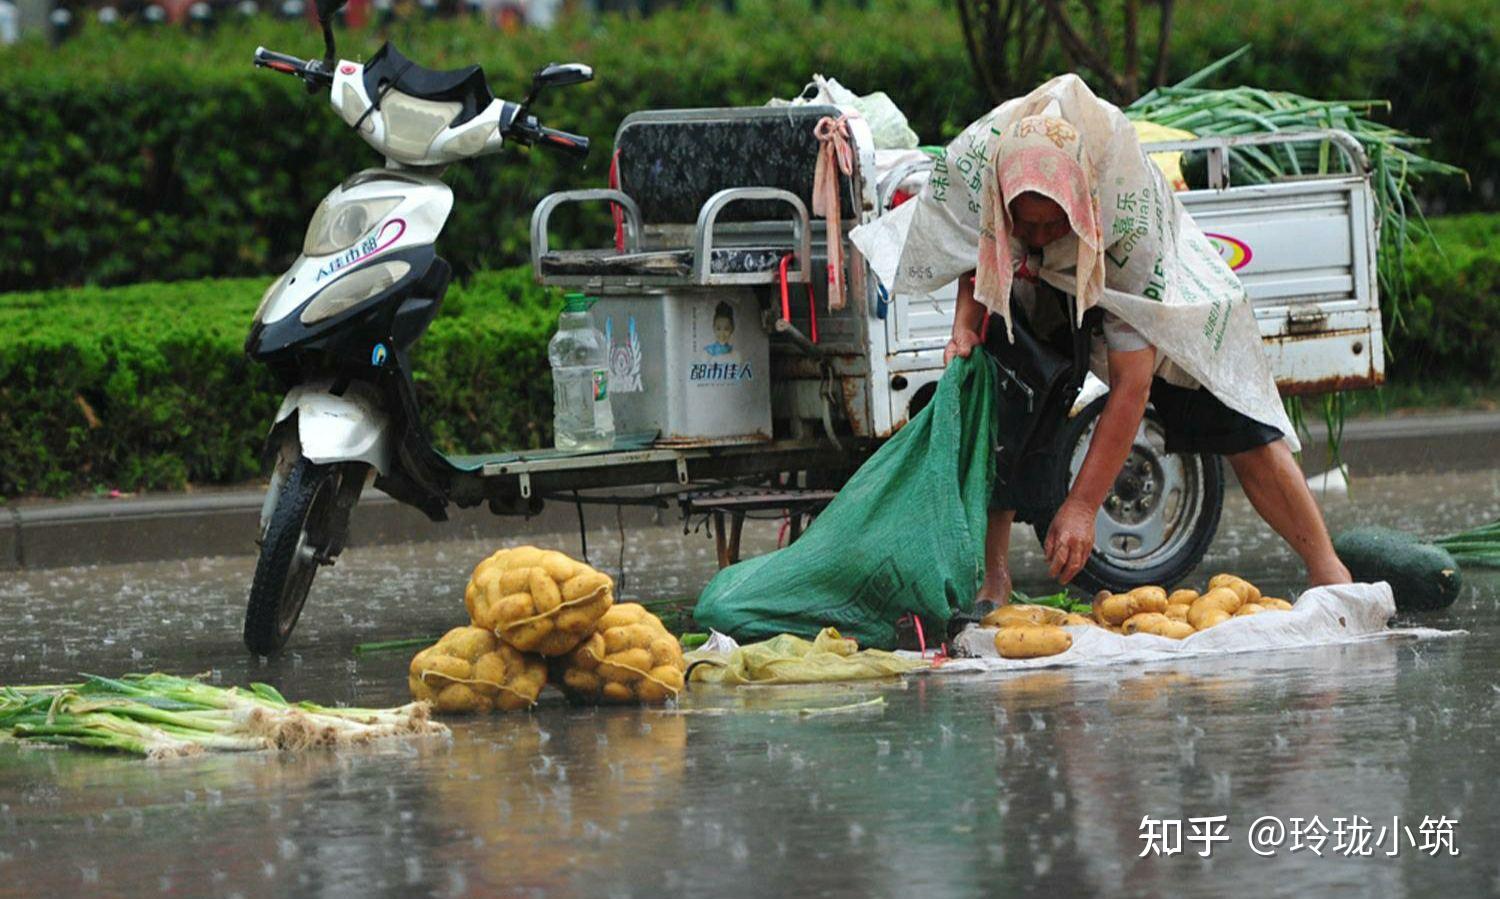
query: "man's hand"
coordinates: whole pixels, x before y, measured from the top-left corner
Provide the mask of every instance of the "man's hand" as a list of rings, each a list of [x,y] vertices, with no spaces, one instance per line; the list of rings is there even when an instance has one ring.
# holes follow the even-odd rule
[[[1061,584],[1068,584],[1085,565],[1094,547],[1096,511],[1073,499],[1068,499],[1061,505],[1052,520],[1044,545],[1045,552],[1051,576]]]
[[[1054,515],[1044,546],[1052,576],[1065,585],[1083,568],[1094,546],[1097,511],[1109,493],[1131,449],[1147,405],[1154,367],[1155,349],[1147,348],[1142,350],[1110,351],[1108,355],[1110,390],[1084,460],[1065,500]]]
[[[956,357],[969,357],[974,347],[981,345],[982,341],[978,333],[972,329],[956,327],[950,340],[946,346],[944,352],[943,363],[945,367]]]

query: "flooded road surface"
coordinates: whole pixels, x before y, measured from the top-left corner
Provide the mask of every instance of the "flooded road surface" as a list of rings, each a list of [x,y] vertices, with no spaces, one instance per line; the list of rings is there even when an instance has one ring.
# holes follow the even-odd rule
[[[454,723],[453,740],[329,754],[219,756],[150,764],[130,758],[0,745],[0,895],[562,895],[1125,895],[1479,896],[1500,893],[1500,816],[1492,796],[1500,771],[1500,574],[1471,571],[1457,606],[1407,622],[1470,631],[1469,637],[1248,655],[1160,665],[983,676],[923,676],[886,684],[729,690],[694,687],[676,710],[572,709],[551,693],[533,713]],[[83,672],[201,671],[222,684],[266,680],[291,697],[374,706],[404,702],[408,651],[353,656],[356,643],[439,633],[464,621],[462,593],[470,568],[494,546],[444,543],[355,550],[320,577],[288,655],[272,662],[248,659],[238,637],[253,559],[241,558],[6,574],[0,586],[0,683],[59,681]],[[1376,522],[1430,535],[1500,518],[1500,471],[1357,481],[1350,498],[1324,501],[1333,528]],[[628,535],[623,595],[631,600],[690,596],[714,570],[712,541],[668,527]],[[1231,569],[1278,593],[1296,588],[1298,565],[1235,493],[1202,576]],[[1182,855],[1143,858],[1142,817],[1182,821]],[[1034,539],[1020,536],[1019,588],[1047,587]],[[618,575],[619,537],[604,527],[588,535],[592,560]],[[1225,816],[1222,841],[1204,858],[1189,817]],[[1287,828],[1278,847],[1262,823],[1258,856],[1247,835],[1264,815]],[[747,554],[775,544],[770,526],[748,533]],[[842,714],[803,714],[878,697],[885,702]],[[1446,833],[1422,822],[1443,817],[1459,823]],[[551,544],[577,554],[576,532]]]

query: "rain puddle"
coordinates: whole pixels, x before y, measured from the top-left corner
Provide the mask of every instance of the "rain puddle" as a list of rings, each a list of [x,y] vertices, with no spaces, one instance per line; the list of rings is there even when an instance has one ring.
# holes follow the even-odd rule
[[[551,695],[533,714],[454,722],[452,741],[388,746],[340,754],[215,756],[152,765],[124,757],[0,746],[0,895],[67,895],[83,892],[242,895],[412,893],[440,895],[990,895],[1000,893],[1210,896],[1265,882],[1302,895],[1493,895],[1500,887],[1500,862],[1486,848],[1500,840],[1500,817],[1490,807],[1500,715],[1500,575],[1471,572],[1457,606],[1409,622],[1472,631],[1467,638],[1426,643],[1389,642],[1143,666],[991,676],[917,677],[894,683],[750,689],[693,688],[676,709],[576,709]],[[494,546],[454,542],[353,550],[319,580],[288,654],[272,662],[248,659],[238,637],[252,559],[231,558],[6,574],[0,589],[0,683],[57,681],[81,671],[171,670],[230,684],[264,679],[292,697],[375,706],[404,702],[407,652],[353,656],[355,643],[437,633],[463,622],[462,591],[470,567]],[[1333,528],[1374,522],[1432,534],[1500,517],[1500,471],[1358,480],[1351,498],[1325,500]],[[628,535],[624,597],[655,600],[690,595],[714,570],[712,541],[668,526]],[[1301,580],[1295,560],[1234,493],[1203,574],[1232,569],[1277,592]],[[1141,857],[1145,818],[1182,822],[1182,854]],[[588,537],[592,560],[618,576],[619,535],[604,527]],[[1020,537],[1019,588],[1047,586],[1035,541]],[[1281,844],[1267,847],[1265,824],[1254,852],[1251,826],[1271,815],[1287,829]],[[770,525],[747,534],[747,554],[775,545]],[[1431,854],[1439,817],[1459,822]],[[1205,858],[1191,836],[1224,835]],[[576,532],[551,544],[576,554]]]

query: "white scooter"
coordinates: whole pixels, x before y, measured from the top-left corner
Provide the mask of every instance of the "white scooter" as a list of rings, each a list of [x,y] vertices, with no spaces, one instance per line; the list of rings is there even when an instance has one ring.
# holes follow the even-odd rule
[[[589,139],[541,126],[528,109],[541,89],[587,82],[594,74],[585,64],[551,64],[535,74],[530,94],[521,104],[494,98],[478,65],[448,72],[422,69],[386,43],[367,63],[337,60],[330,21],[344,0],[318,0],[326,50],[324,60],[304,60],[258,47],[254,64],[301,78],[311,92],[327,89],[334,110],[386,159],[386,166],[356,172],[326,196],[312,217],[299,259],[267,289],[245,345],[250,357],[271,366],[287,391],[272,428],[268,448],[278,458],[261,516],[259,557],[249,599],[243,640],[253,653],[269,654],[280,650],[296,625],[318,566],[332,563],[343,547],[351,511],[367,481],[440,520],[450,500],[469,506],[485,499],[479,479],[432,449],[418,414],[406,353],[436,315],[452,273],[433,246],[454,204],[451,189],[439,179],[447,164],[499,152],[507,142],[544,146],[580,159],[588,154]]]

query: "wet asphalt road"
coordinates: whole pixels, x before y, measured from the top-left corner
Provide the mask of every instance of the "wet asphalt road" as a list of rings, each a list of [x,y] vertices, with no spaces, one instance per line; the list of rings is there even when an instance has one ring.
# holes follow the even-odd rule
[[[1500,574],[1472,573],[1456,607],[1409,621],[1471,634],[1433,643],[1397,642],[1106,670],[909,679],[905,683],[728,691],[693,688],[680,711],[568,708],[554,693],[533,713],[455,724],[453,742],[328,754],[229,756],[165,763],[0,745],[0,895],[145,894],[726,895],[1217,895],[1246,889],[1325,896],[1492,895],[1500,891],[1500,815],[1491,808],[1500,707]],[[243,557],[9,573],[0,582],[0,683],[53,682],[84,672],[203,672],[221,684],[266,680],[291,697],[374,706],[404,702],[407,652],[354,656],[355,643],[439,633],[465,621],[461,595],[471,566],[496,547],[467,541],[355,549],[320,577],[289,652],[275,661],[248,658],[238,637],[253,559]],[[1357,480],[1349,497],[1324,499],[1332,526],[1379,523],[1432,534],[1500,518],[1500,470]],[[1456,819],[1456,855],[1428,855],[1402,837],[1363,856],[1336,853],[1333,832],[1321,848],[1259,857],[1245,844],[1251,822],[1263,816],[1369,820],[1372,830],[1409,827],[1420,844],[1423,817]],[[712,540],[667,526],[626,535],[623,598],[650,600],[691,596],[715,569]],[[1234,570],[1274,593],[1295,592],[1300,566],[1235,493],[1202,574]],[[1229,838],[1208,857],[1139,858],[1141,819],[1226,815]],[[619,577],[620,539],[603,514],[589,539],[592,560]],[[887,704],[860,715],[804,719],[787,711],[881,695]],[[1019,535],[1018,588],[1048,589],[1036,541]],[[769,524],[746,534],[747,555],[775,544]],[[576,532],[546,542],[576,554]]]

